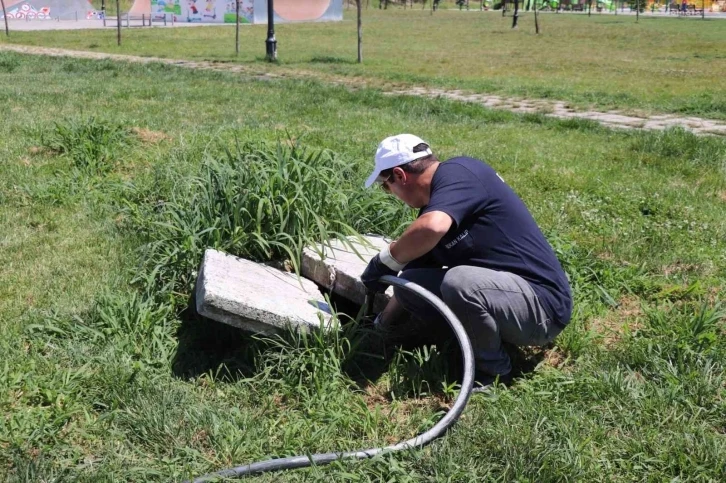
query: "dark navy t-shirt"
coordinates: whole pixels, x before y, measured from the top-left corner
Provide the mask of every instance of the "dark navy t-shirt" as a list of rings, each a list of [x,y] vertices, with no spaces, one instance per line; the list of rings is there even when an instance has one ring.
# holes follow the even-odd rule
[[[465,157],[457,157],[439,165],[432,179],[430,203],[420,210],[419,216],[431,211],[440,211],[449,215],[453,221],[451,229],[430,253],[436,265],[452,267],[463,265],[476,266],[513,273],[529,282],[543,307],[553,322],[563,325],[569,323],[572,307],[571,293],[568,280],[555,254],[523,202],[490,166],[479,160]]]

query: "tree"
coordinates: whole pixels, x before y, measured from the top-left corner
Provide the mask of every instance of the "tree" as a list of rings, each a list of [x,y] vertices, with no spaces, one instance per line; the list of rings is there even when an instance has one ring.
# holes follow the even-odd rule
[[[6,36],[9,36],[9,32],[7,15],[4,0],[0,0],[0,3],[2,7],[2,10],[4,18]]]
[[[236,15],[235,38],[235,50],[236,56],[239,56],[240,46],[240,4],[241,0],[236,0]]]
[[[357,12],[357,26],[358,50],[357,48],[358,55],[357,60],[358,58],[358,63],[362,63],[363,59],[362,54],[362,0],[356,0]]]
[[[514,9],[513,18],[512,29],[516,29],[518,25],[519,4],[519,0],[515,0],[514,3]]]

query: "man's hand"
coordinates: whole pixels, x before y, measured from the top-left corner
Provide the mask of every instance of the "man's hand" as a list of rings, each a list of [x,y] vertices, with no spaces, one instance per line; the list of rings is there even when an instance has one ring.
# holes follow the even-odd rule
[[[396,275],[399,273],[382,262],[380,254],[376,254],[371,260],[361,276],[361,280],[367,289],[377,292],[384,292],[389,284],[382,283],[378,281],[384,275]]]

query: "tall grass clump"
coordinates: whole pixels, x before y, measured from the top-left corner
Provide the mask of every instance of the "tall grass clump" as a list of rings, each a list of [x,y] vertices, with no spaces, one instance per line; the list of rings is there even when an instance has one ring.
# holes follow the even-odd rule
[[[69,158],[72,162],[74,167],[89,175],[100,175],[109,172],[123,156],[123,152],[133,143],[134,139],[129,128],[119,123],[104,120],[92,117],[85,119],[68,119],[56,122],[50,129],[41,128],[37,130],[40,145],[52,152]]]
[[[716,137],[698,136],[681,128],[675,128],[660,132],[640,132],[635,135],[632,144],[632,150],[645,156],[645,163],[659,163],[663,165],[663,161],[673,161],[673,168],[679,168],[685,159],[687,167],[703,167],[720,170],[726,174],[726,142]]]
[[[0,73],[11,73],[15,71],[21,64],[20,60],[20,56],[14,53],[6,52],[2,52],[0,55]]]
[[[405,209],[393,207],[378,193],[364,195],[353,164],[331,151],[307,148],[293,143],[238,143],[231,147],[225,147],[218,156],[209,151],[204,153],[199,174],[172,191],[168,199],[145,204],[127,203],[129,215],[135,231],[140,231],[147,239],[143,256],[143,276],[150,282],[179,290],[189,290],[204,250],[210,247],[259,262],[286,259],[297,269],[302,248],[313,243],[364,232],[394,233],[405,217]],[[131,194],[132,199],[144,199]]]

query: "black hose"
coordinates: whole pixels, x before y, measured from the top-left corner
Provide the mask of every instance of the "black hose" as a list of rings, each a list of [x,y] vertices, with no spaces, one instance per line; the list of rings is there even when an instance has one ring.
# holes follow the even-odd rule
[[[474,378],[474,360],[473,351],[467,333],[454,313],[436,296],[422,287],[412,282],[393,276],[383,276],[381,281],[402,289],[415,293],[427,301],[438,311],[453,329],[463,357],[464,374],[461,390],[451,409],[437,424],[427,431],[415,437],[397,444],[380,448],[374,448],[352,452],[332,453],[324,453],[305,456],[296,456],[262,461],[224,470],[197,478],[192,483],[200,483],[212,481],[221,478],[231,478],[271,471],[300,468],[315,465],[325,465],[340,459],[366,459],[385,452],[392,452],[424,446],[440,436],[455,423],[463,411],[471,394]]]

